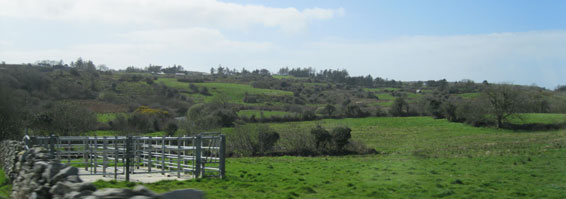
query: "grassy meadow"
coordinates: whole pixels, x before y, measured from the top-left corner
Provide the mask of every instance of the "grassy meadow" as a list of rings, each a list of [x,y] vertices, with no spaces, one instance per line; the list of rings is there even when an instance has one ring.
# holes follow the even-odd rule
[[[242,117],[240,116],[250,117],[254,114],[256,118],[260,118],[263,112],[263,116],[266,117],[277,116],[294,115],[295,113],[280,111],[270,111],[252,110],[241,110],[237,112],[238,116]]]
[[[397,118],[384,117],[380,118],[334,119],[306,122],[274,123],[269,125],[281,133],[296,131],[307,133],[309,128],[318,124],[328,128],[344,125],[352,128],[352,139],[362,140],[369,146],[379,151],[377,155],[305,157],[275,157],[227,158],[227,179],[209,179],[178,181],[166,181],[144,185],[155,191],[162,192],[185,188],[194,188],[204,190],[209,198],[416,198],[562,198],[566,193],[566,159],[563,157],[566,151],[566,130],[534,132],[518,132],[488,128],[478,128],[458,123],[451,123],[445,120],[437,120],[427,117],[417,117]],[[100,181],[95,184],[99,187],[133,187],[134,183]],[[225,128],[223,133],[231,133],[231,129]]]
[[[155,82],[159,83],[163,83],[168,86],[174,88],[181,89],[186,91],[190,91],[189,84],[193,84],[199,88],[206,87],[211,95],[212,96],[207,96],[200,94],[187,94],[194,98],[203,102],[209,102],[217,95],[225,96],[227,101],[231,103],[244,104],[243,100],[245,93],[252,94],[262,94],[274,96],[293,95],[293,93],[288,91],[275,90],[271,89],[265,89],[255,88],[250,85],[245,84],[225,83],[218,82],[196,83],[179,82],[174,78],[160,78]]]

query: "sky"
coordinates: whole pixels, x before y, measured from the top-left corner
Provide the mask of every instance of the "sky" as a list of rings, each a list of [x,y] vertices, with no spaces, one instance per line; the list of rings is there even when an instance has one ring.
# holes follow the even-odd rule
[[[347,69],[352,76],[363,75],[406,81],[446,79],[450,81],[470,80],[542,86],[551,89],[566,83],[566,1],[482,0],[429,0],[322,1],[314,0],[278,1],[238,0],[231,1],[209,0],[0,0],[0,60],[9,63],[32,63],[38,60],[63,60],[66,64],[81,57],[115,69],[123,69],[128,66],[143,67],[151,64],[164,66],[181,65],[187,70],[208,72],[211,67],[221,66],[232,68],[260,69],[266,68],[276,73],[280,67],[312,67],[318,69]]]

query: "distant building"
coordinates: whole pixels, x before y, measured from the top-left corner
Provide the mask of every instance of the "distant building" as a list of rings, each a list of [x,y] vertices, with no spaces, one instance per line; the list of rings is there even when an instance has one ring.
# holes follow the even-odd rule
[[[175,76],[184,76],[187,74],[183,73],[175,73]]]
[[[422,90],[421,89],[417,89],[415,93],[422,93]]]

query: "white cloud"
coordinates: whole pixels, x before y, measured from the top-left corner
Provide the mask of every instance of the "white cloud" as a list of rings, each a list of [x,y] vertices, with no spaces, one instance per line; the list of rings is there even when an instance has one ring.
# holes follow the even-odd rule
[[[206,52],[215,53],[221,51],[260,51],[270,49],[272,44],[265,42],[246,42],[229,40],[219,30],[198,27],[196,28],[174,29],[136,31],[121,35],[132,42],[139,43],[152,48],[161,49],[172,49],[193,52]]]
[[[277,61],[278,65],[305,66],[312,66],[320,69],[325,68],[345,68],[357,75],[371,74],[376,76],[405,80],[422,80],[446,78],[453,81],[469,78],[479,81],[486,79],[490,81],[504,81],[523,84],[535,83],[552,88],[557,84],[562,84],[566,83],[560,76],[566,73],[566,58],[564,54],[566,50],[566,31],[543,31],[537,32],[500,33],[490,34],[443,36],[419,36],[405,37],[379,42],[356,43],[339,41],[325,41],[306,44],[297,51],[289,51]]]
[[[259,25],[267,27],[276,27],[288,32],[295,32],[303,30],[307,25],[309,21],[329,19],[344,14],[343,8],[334,9],[312,8],[301,11],[295,8],[277,8],[258,5],[244,5],[233,3],[228,3],[212,0],[84,0],[0,0],[0,16],[7,17],[86,22],[120,23],[149,24],[168,27],[183,27],[202,26],[220,28],[245,29],[254,25]]]
[[[273,44],[266,42],[237,41],[229,39],[217,30],[197,27],[198,28],[171,29],[136,31],[118,35],[122,42],[108,43],[78,44],[63,48],[44,50],[14,50],[0,49],[0,57],[11,63],[30,62],[34,60],[55,59],[62,59],[69,62],[79,57],[93,60],[97,63],[103,63],[114,68],[123,68],[130,65],[141,66],[162,61],[161,63],[178,63],[182,61],[169,58],[169,60],[164,60],[158,58],[169,55],[182,54],[184,58],[204,54],[211,55],[238,54],[246,53],[250,54],[272,50]]]

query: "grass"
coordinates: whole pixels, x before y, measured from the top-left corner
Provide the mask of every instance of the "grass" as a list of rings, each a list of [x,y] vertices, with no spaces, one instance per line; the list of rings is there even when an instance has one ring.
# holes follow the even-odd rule
[[[296,77],[289,75],[272,75],[273,78],[278,79],[301,79],[300,77]],[[302,79],[307,79],[305,78],[304,78]]]
[[[361,140],[382,153],[378,155],[327,157],[287,157],[228,158],[227,163],[227,179],[209,179],[181,181],[165,181],[145,185],[154,191],[163,192],[185,188],[194,188],[204,190],[209,198],[402,198],[562,198],[566,193],[566,159],[562,157],[566,150],[566,130],[522,133],[490,128],[478,128],[456,123],[424,117],[408,117],[404,118],[383,118],[331,119],[306,122],[274,123],[269,125],[281,133],[296,131],[308,133],[309,128],[319,124],[327,128],[344,125],[352,128],[352,139]],[[122,182],[96,182],[97,187],[131,187],[135,184]],[[232,129],[223,129],[226,133]]]
[[[457,94],[457,96],[459,96],[465,99],[469,99],[479,97],[480,95],[480,93],[463,93],[461,94]]]
[[[534,124],[532,123],[547,124],[566,123],[566,114],[561,114],[541,113],[530,113],[526,114],[518,114],[518,117],[512,117],[510,120],[511,123],[516,124]]]
[[[97,118],[97,121],[102,123],[106,123],[110,121],[115,120],[119,115],[126,116],[128,115],[125,113],[98,113],[96,114]]]
[[[279,116],[291,115],[295,114],[290,112],[276,111],[269,111],[251,110],[241,110],[237,113],[241,118],[241,116],[250,117],[254,114],[256,118],[260,118],[262,111],[264,117]]]
[[[227,100],[232,103],[244,104],[243,99],[246,92],[249,94],[262,94],[274,96],[293,95],[293,93],[288,91],[275,90],[271,89],[263,89],[255,88],[247,84],[225,83],[212,82],[210,83],[192,83],[200,88],[203,87],[207,87],[208,91],[212,96],[206,96],[199,94],[188,94],[192,97],[204,102],[210,102],[214,97],[214,96],[221,95]],[[189,91],[189,83],[177,81],[175,78],[160,78],[155,82],[159,83],[163,83],[168,86]]]
[[[10,198],[10,195],[12,190],[12,186],[9,181],[9,180],[4,173],[4,172],[0,167],[0,198]]]

